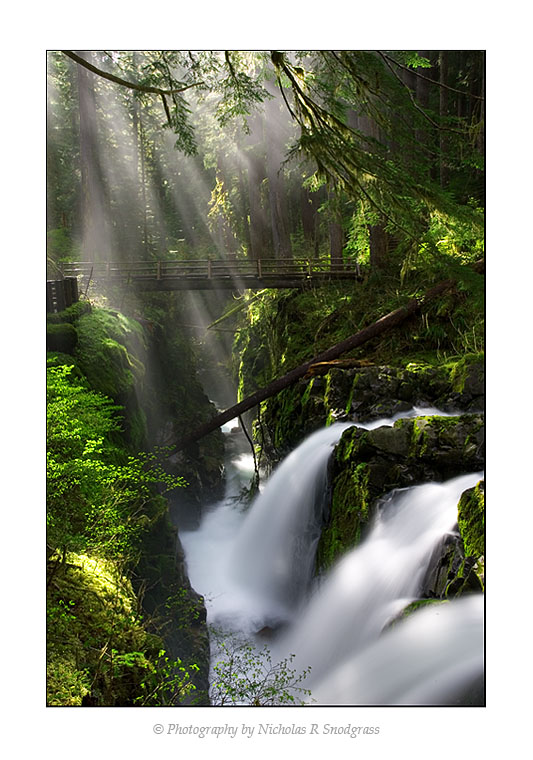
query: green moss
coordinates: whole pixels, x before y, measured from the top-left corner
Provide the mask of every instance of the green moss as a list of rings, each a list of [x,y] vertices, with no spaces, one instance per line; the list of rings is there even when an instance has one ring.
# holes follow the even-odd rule
[[[470,425],[470,431],[461,443],[461,451],[466,462],[475,458],[479,443],[477,437],[484,427],[484,419],[478,415],[445,416],[435,415],[432,416],[422,416],[409,420],[403,421],[404,426],[412,426],[410,457],[422,459],[427,458],[432,459],[435,451],[456,451],[461,437],[461,431],[466,425]],[[399,426],[397,421],[393,427]]]
[[[449,600],[433,599],[419,599],[408,604],[391,622],[388,627],[393,627],[421,609],[433,605],[438,605],[447,604]]]
[[[81,317],[78,322],[78,344],[75,355],[81,369],[94,389],[116,400],[123,400],[123,396],[133,391],[136,382],[142,382],[144,374],[144,365],[138,357],[143,355],[145,348],[142,328],[138,323],[116,312],[102,309],[95,309],[90,313]]]
[[[91,312],[92,308],[90,302],[81,300],[75,303],[60,312],[47,314],[47,323],[59,323],[63,322],[74,323],[82,316]]]
[[[81,705],[84,697],[90,696],[93,704],[110,705],[131,705],[140,691],[150,660],[157,656],[163,644],[159,638],[147,633],[137,612],[137,600],[129,582],[111,562],[84,555],[68,554],[63,564],[57,557],[52,560],[53,569],[49,588],[47,610],[47,704],[53,706],[68,706]]]
[[[334,479],[332,491],[332,498],[330,515],[326,525],[323,529],[317,552],[317,564],[319,568],[327,568],[345,551],[359,542],[362,532],[368,523],[371,498],[369,492],[369,468],[366,462],[352,463],[344,468]],[[352,436],[347,436],[343,446],[339,446],[340,450],[335,454],[338,462],[349,459],[356,443]]]
[[[331,425],[335,420],[332,409],[330,403],[330,397],[331,385],[332,379],[331,372],[327,372],[325,380],[324,399],[324,406],[327,411],[326,426]]]
[[[311,378],[307,385],[303,394],[302,395],[301,400],[302,406],[304,406],[308,403],[309,399],[314,383],[314,378]]]
[[[414,458],[423,456],[427,449],[428,440],[427,429],[431,418],[425,417],[417,417],[412,422],[412,432],[410,456]]]
[[[351,413],[351,409],[354,395],[357,385],[359,381],[360,375],[355,374],[349,394],[347,400],[345,410],[345,414],[348,415]]]
[[[479,352],[474,354],[470,353],[462,357],[457,361],[447,365],[450,374],[450,378],[454,391],[460,393],[464,392],[466,384],[469,382],[471,376],[472,368],[484,365],[484,352]]]
[[[73,353],[78,341],[78,334],[75,327],[71,324],[66,322],[55,324],[47,324],[46,333],[46,338],[47,350],[69,354]]]
[[[485,550],[485,513],[484,482],[480,481],[476,486],[465,491],[461,497],[458,507],[458,524],[464,545],[465,557],[480,557],[484,556]]]

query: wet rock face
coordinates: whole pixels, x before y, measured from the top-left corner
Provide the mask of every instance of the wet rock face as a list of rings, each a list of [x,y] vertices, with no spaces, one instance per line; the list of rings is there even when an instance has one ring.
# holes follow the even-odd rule
[[[372,498],[376,498],[388,490],[431,480],[441,481],[453,476],[482,469],[484,465],[484,419],[482,414],[470,414],[455,417],[425,416],[399,420],[392,426],[382,426],[369,431],[354,427],[345,431],[335,452],[335,459],[338,470],[349,464],[365,462],[369,469],[369,484]]]
[[[368,367],[347,371],[348,376],[340,383],[337,378],[340,370],[332,370],[330,385],[330,403],[342,417],[346,416],[356,421],[366,421],[385,416],[391,416],[415,406],[433,406],[445,412],[462,411],[481,411],[484,407],[484,365],[479,361],[461,368],[461,372],[454,373],[443,368],[427,367],[422,368],[416,367],[401,369],[386,367]],[[350,402],[347,407],[343,389],[351,375],[352,384]]]
[[[340,555],[360,540],[375,508],[376,501],[395,488],[407,487],[430,481],[443,481],[460,474],[484,470],[484,361],[472,356],[442,367],[410,364],[405,369],[378,365],[321,368],[268,401],[256,430],[266,458],[273,465],[291,451],[305,436],[334,421],[365,423],[407,412],[416,407],[430,407],[452,416],[432,415],[399,420],[391,427],[385,426],[370,431],[355,427],[346,430],[336,448],[330,464],[330,508],[317,552],[317,569],[327,568]],[[483,552],[477,547],[470,560],[458,530],[457,536],[449,538],[436,552],[422,593],[429,599],[480,589],[483,584]],[[466,543],[475,539],[476,530],[470,530],[470,520],[479,527],[481,518],[470,502],[463,509],[462,531],[468,528]]]
[[[333,421],[348,421],[364,423],[406,412],[415,407],[432,407],[446,413],[469,412],[482,412],[484,408],[484,364],[480,360],[469,364],[465,362],[446,367],[436,367],[408,365],[407,369],[384,366],[365,366],[345,369],[334,368],[324,373],[305,378],[268,401],[262,415],[258,431],[267,459],[274,464],[291,451],[304,437]]]
[[[331,498],[330,512],[319,543],[318,554],[318,566],[328,566],[342,553],[359,541],[373,513],[377,500],[392,490],[430,481],[441,482],[463,473],[481,471],[484,465],[484,419],[482,414],[470,414],[455,417],[427,416],[399,420],[392,426],[366,430],[354,426],[344,432],[334,452],[330,468]],[[437,572],[436,584],[441,588],[442,579]],[[465,508],[464,513],[471,515],[475,510]]]

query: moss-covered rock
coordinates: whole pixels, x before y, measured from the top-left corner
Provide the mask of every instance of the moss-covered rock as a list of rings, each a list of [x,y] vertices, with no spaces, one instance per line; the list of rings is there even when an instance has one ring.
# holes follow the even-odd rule
[[[51,562],[51,566],[47,605],[47,703],[51,706],[102,705],[133,705],[136,698],[141,695],[141,684],[163,644],[162,639],[146,632],[138,612],[138,602],[130,583],[111,562],[83,555],[69,554],[63,560],[56,556]]]
[[[78,341],[78,334],[76,329],[72,324],[65,322],[54,324],[47,324],[46,333],[46,339],[47,351],[54,352],[58,352],[66,354],[72,354]]]
[[[405,368],[382,366],[363,366],[351,368],[333,368],[324,373],[305,378],[263,403],[261,407],[261,425],[257,427],[258,439],[271,463],[277,462],[299,443],[302,438],[318,429],[335,421],[367,422],[404,413],[415,407],[434,407],[446,413],[483,411],[484,405],[484,363],[475,355],[437,367],[422,363],[411,363]]]
[[[82,316],[91,312],[92,308],[90,301],[80,300],[60,312],[47,314],[47,323],[59,323],[63,322],[74,323]]]
[[[146,360],[147,341],[143,328],[137,321],[111,309],[93,308],[88,311],[84,311],[75,324],[78,336],[78,341],[74,354],[77,365],[93,389],[111,398],[124,409],[124,431],[127,441],[135,451],[146,447],[146,416],[141,402],[146,370],[145,364]]]
[[[113,311],[105,309],[93,309],[91,313],[83,315],[76,323],[79,337],[76,355],[81,369],[94,389],[120,402],[133,390],[136,382],[142,382],[145,371],[143,358],[146,348],[142,327],[133,320]]]
[[[465,556],[478,558],[484,556],[485,552],[485,512],[484,481],[480,481],[472,488],[464,492],[458,506],[458,522],[459,528],[464,544],[464,548]]]
[[[348,546],[353,546],[360,542],[362,532],[368,523],[371,498],[368,486],[369,468],[367,462],[358,463],[347,463],[346,467],[338,474],[332,493],[331,505],[327,521],[327,527],[324,528],[318,545],[316,562],[319,569],[330,567],[337,558],[343,554]]]
[[[331,468],[331,511],[321,536],[317,558],[319,566],[329,565],[338,556],[357,543],[372,514],[372,507],[381,496],[394,489],[431,481],[442,481],[463,473],[482,470],[484,462],[484,416],[472,414],[454,417],[428,416],[399,420],[393,425],[367,430],[355,426],[345,430],[334,452]]]

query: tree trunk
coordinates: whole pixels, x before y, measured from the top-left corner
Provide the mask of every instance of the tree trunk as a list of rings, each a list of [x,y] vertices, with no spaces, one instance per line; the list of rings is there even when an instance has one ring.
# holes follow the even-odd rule
[[[448,184],[449,178],[449,170],[447,165],[446,156],[448,139],[445,131],[441,131],[440,140],[440,181],[441,187],[445,188]],[[448,51],[440,51],[439,58],[439,80],[441,85],[447,85],[448,81]],[[439,111],[441,119],[441,124],[444,124],[448,113],[448,91],[445,86],[440,87],[439,106]]]
[[[328,212],[329,220],[328,226],[330,246],[330,267],[333,269],[338,269],[342,267],[343,261],[344,232],[342,224],[342,217],[339,199],[333,190],[328,193],[329,208]]]
[[[248,194],[246,190],[245,174],[241,165],[239,165],[238,177],[239,199],[239,209],[241,229],[242,238],[247,251],[251,252],[251,243],[249,217]]]
[[[429,108],[430,89],[430,82],[425,77],[432,78],[432,68],[424,68],[419,71],[423,76],[417,77],[416,84],[416,99],[421,108],[425,111]],[[428,135],[426,129],[418,129],[416,132],[416,139],[422,146],[427,146],[428,142]],[[420,50],[422,51],[417,51],[419,56],[431,60],[431,51]]]
[[[276,127],[280,121],[279,97],[275,95],[273,99],[265,102],[265,112],[267,123],[273,128],[265,130],[266,146],[266,154],[271,223],[274,257],[281,259],[292,259],[293,255],[289,231],[288,203],[282,166],[283,156],[279,131]]]
[[[336,219],[331,221],[329,225],[330,249],[330,265],[332,269],[338,269],[342,267],[343,261],[344,231],[340,220]]]
[[[309,257],[318,258],[318,202],[317,193],[312,193],[305,187],[301,185],[300,194],[300,203],[302,226],[304,238]]]
[[[369,233],[370,261],[371,270],[376,270],[383,269],[387,262],[388,254],[388,235],[383,224],[378,224],[370,227]]]
[[[104,233],[104,223],[102,203],[102,185],[99,170],[97,140],[97,121],[93,75],[85,68],[78,65],[79,132],[80,146],[81,194],[82,244],[83,258],[90,261],[106,259]]]
[[[249,258],[254,259],[271,257],[271,249],[270,228],[265,210],[263,185],[267,175],[265,163],[263,125],[260,115],[256,114],[247,121],[250,131],[248,136],[245,157],[247,167],[250,240]]]
[[[211,420],[201,426],[177,443],[173,448],[174,452],[179,451],[217,429],[230,420],[235,418],[256,406],[262,401],[275,395],[306,375],[313,364],[335,359],[348,351],[356,348],[400,324],[415,313],[426,303],[444,292],[455,284],[453,280],[447,280],[438,284],[426,292],[422,299],[413,299],[405,306],[395,310],[348,338],[323,352],[257,391],[242,401],[216,416]]]

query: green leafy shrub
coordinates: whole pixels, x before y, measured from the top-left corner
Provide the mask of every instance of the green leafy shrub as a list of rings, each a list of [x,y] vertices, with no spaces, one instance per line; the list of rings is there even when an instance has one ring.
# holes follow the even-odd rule
[[[294,705],[304,705],[312,693],[301,685],[312,669],[308,668],[298,674],[291,666],[294,654],[276,663],[273,662],[269,648],[265,645],[260,651],[249,642],[234,635],[228,636],[221,632],[212,630],[221,659],[217,661],[213,668],[213,676],[210,687],[210,703],[215,706],[232,705],[265,706]]]
[[[104,705],[179,705],[193,689],[191,674],[196,665],[186,669],[179,659],[171,659],[163,648],[162,639],[146,631],[143,618],[138,611],[138,603],[130,583],[113,561],[69,552],[49,584],[47,598],[47,704],[51,706]]]
[[[167,490],[183,485],[183,479],[167,475],[157,463],[155,454],[127,455],[123,448],[112,442],[111,434],[120,430],[119,408],[109,399],[87,388],[82,381],[71,378],[71,367],[64,365],[47,368],[47,542],[50,551],[88,551],[103,557],[126,557],[136,551],[140,537],[155,516],[150,513],[150,502],[154,503],[155,486]]]

